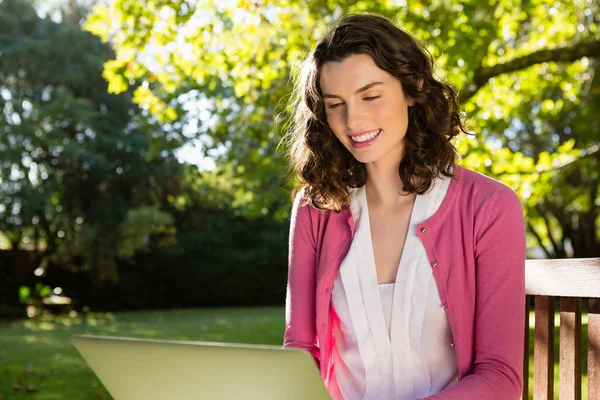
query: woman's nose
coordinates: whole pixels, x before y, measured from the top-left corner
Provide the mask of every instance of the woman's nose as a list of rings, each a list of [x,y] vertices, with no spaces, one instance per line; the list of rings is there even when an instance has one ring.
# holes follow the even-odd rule
[[[347,129],[349,133],[356,132],[363,128],[364,112],[356,105],[351,105],[349,104],[346,108],[346,121]]]

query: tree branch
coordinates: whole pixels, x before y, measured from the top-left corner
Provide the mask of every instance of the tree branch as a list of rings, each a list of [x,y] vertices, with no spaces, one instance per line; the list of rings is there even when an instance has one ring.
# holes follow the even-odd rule
[[[600,247],[596,236],[596,221],[598,214],[598,207],[595,207],[596,198],[600,184],[600,179],[599,178],[592,180],[589,184],[590,190],[590,194],[589,198],[590,202],[590,208],[587,212],[583,214],[583,218],[584,224],[588,226],[587,232],[584,232],[585,238],[589,242],[585,243],[589,246],[587,249],[590,257],[596,257],[600,255],[599,247]]]
[[[595,222],[598,215],[598,207],[594,207],[597,196],[598,190],[600,186],[600,178],[593,179],[587,186],[590,188],[589,200],[590,202],[590,209],[584,215],[590,220]]]
[[[584,57],[600,57],[600,40],[584,42],[570,46],[558,48],[541,50],[530,54],[507,62],[484,68],[479,68],[475,73],[472,82],[464,87],[459,94],[459,103],[464,103],[468,100],[492,78],[503,74],[522,70],[536,64],[547,62],[572,62]]]
[[[573,160],[564,163],[559,165],[554,166],[550,169],[542,171],[543,172],[550,172],[550,171],[554,172],[558,170],[563,169],[566,167],[583,159],[586,157],[593,156],[600,156],[600,144],[593,144],[595,145],[591,146],[585,150],[585,154]]]
[[[538,241],[539,245],[542,249],[548,258],[550,259],[554,258],[550,252],[543,244],[541,236],[540,236],[531,223],[532,222],[527,221],[527,225],[529,229]]]
[[[586,158],[591,156],[600,158],[600,144],[595,144],[585,149],[583,154],[577,158],[543,169],[537,170],[535,172],[529,173],[529,175],[534,174],[552,173],[556,173]],[[504,172],[496,176],[500,178],[504,176],[509,176],[513,175],[512,173]],[[521,171],[521,175],[526,175],[527,173]]]
[[[15,251],[19,250],[19,246],[23,235],[23,231],[21,230],[19,230],[16,235],[15,237],[11,238],[7,237],[9,240],[11,244],[11,251]]]
[[[554,258],[558,258],[561,253],[560,249],[561,250],[558,246],[552,235],[551,230],[550,222],[547,216],[545,211],[539,203],[535,207],[538,212],[544,221],[546,225],[546,229],[548,234],[548,237],[551,243],[554,250]]]

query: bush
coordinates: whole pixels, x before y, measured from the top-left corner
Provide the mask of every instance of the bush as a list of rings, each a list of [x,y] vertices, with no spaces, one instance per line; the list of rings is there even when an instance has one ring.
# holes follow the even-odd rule
[[[236,216],[232,212],[212,210],[202,225],[194,226],[187,224],[188,231],[179,231],[176,245],[168,247],[153,244],[149,252],[137,254],[131,262],[121,261],[118,266],[120,279],[116,284],[107,282],[95,283],[86,271],[73,272],[65,267],[53,265],[49,268],[43,282],[52,287],[60,286],[65,294],[73,299],[75,308],[87,306],[95,310],[140,309],[156,308],[279,305],[284,304],[287,275],[287,244],[288,222],[276,222],[268,218],[252,219]]]

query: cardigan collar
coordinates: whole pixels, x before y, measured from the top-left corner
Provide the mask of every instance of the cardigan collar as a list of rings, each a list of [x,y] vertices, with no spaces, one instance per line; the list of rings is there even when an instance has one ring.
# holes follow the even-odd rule
[[[463,168],[458,165],[454,165],[453,168],[454,177],[450,183],[446,195],[437,211],[428,219],[417,226],[418,232],[421,233],[423,228],[428,229],[435,229],[444,218],[447,211],[454,200],[462,174]],[[355,220],[350,207],[339,212],[344,214],[351,239],[353,237],[355,230]]]

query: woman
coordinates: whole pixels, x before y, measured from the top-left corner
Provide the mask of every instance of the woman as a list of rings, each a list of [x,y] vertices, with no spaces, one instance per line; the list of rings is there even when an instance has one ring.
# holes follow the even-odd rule
[[[516,194],[502,183],[455,165],[456,151],[450,140],[464,130],[453,89],[433,78],[433,59],[424,47],[385,18],[369,15],[345,16],[306,59],[296,90],[295,119],[289,135],[291,167],[300,179],[292,208],[284,348],[304,349],[314,356],[327,390],[334,399],[519,399],[522,389],[525,235],[522,208]]]

